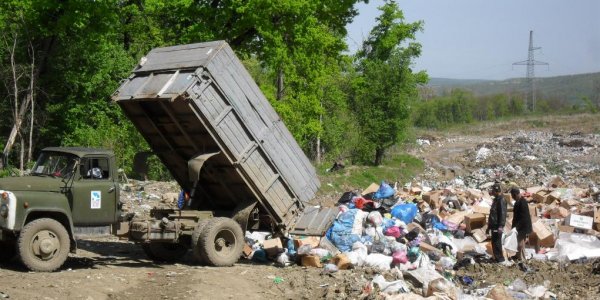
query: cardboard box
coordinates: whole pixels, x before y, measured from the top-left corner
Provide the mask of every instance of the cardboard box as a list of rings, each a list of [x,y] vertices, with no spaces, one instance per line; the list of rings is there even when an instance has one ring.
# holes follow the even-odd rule
[[[556,207],[552,209],[549,211],[551,218],[562,219],[562,218],[566,218],[571,213],[566,208],[562,207]]]
[[[244,257],[248,257],[252,254],[253,250],[252,249],[248,244],[244,243],[243,252]]]
[[[530,187],[526,189],[526,193],[527,192],[533,195],[534,194],[535,194],[543,190],[543,187],[541,186],[536,186],[534,187]]]
[[[273,239],[269,239],[264,241],[263,244],[263,248],[266,252],[268,256],[274,256],[282,252],[283,252],[283,247],[281,241],[281,239],[277,238]]]
[[[537,221],[538,220],[537,211],[537,206],[535,205],[529,205],[529,211],[531,218],[531,222],[533,223]]]
[[[575,230],[575,228],[571,226],[565,225],[559,225],[559,230],[560,232],[573,233]]]
[[[301,265],[304,266],[309,267],[313,267],[322,268],[323,267],[320,260],[320,257],[315,255],[309,255],[305,256],[302,256],[301,259]]]
[[[362,191],[361,195],[364,196],[371,193],[375,193],[379,188],[379,185],[375,183],[373,183],[370,185],[364,190]]]
[[[560,177],[556,176],[557,177],[552,178],[548,185],[549,186],[553,188],[561,188],[566,186],[566,184]]]
[[[296,249],[304,245],[308,245],[307,244],[312,246],[312,248],[317,248],[319,247],[320,239],[322,238],[315,236],[310,236],[308,237],[304,237],[296,239],[294,239],[294,244],[296,248]]]
[[[566,220],[565,219],[565,224],[569,224],[568,225],[576,228],[587,229],[592,229],[593,225],[593,218],[591,217],[578,215],[574,214],[570,214]]]
[[[463,222],[464,219],[467,214],[468,216],[469,212],[467,211],[458,211],[451,215],[447,217],[446,216],[446,220],[455,224],[458,225]]]
[[[466,226],[466,232],[470,233],[471,232],[476,229],[478,229],[484,227],[486,223],[486,215],[478,213],[473,213],[475,214],[471,214],[464,217],[464,222]]]
[[[545,203],[548,195],[549,194],[545,191],[540,191],[538,192],[533,194],[532,196],[533,200],[537,203]]]
[[[419,187],[413,187],[410,189],[410,193],[413,195],[420,195],[422,193],[422,189]]]
[[[340,270],[351,269],[353,266],[349,259],[345,254],[341,253],[332,258],[332,261]]]
[[[427,192],[422,194],[422,198],[425,202],[429,204],[429,206],[433,209],[437,209],[441,208],[442,205],[441,196],[442,191],[437,190],[439,191],[433,191]]]
[[[477,206],[473,206],[472,209],[474,213],[478,213],[488,215],[490,214],[490,207],[481,206],[479,205],[475,205]]]
[[[438,254],[442,255],[444,254],[443,251],[435,247],[424,242],[421,242],[419,246],[422,251],[426,253],[431,251],[434,252],[438,253]]]
[[[554,235],[547,225],[540,220],[536,221],[538,222],[533,223],[533,234],[530,235],[530,244],[540,247],[554,247],[555,239]]]
[[[551,204],[554,202],[560,202],[562,194],[562,193],[560,190],[556,190],[547,195],[545,202],[547,204]]]
[[[544,240],[552,236],[554,236],[553,235],[551,231],[545,223],[544,223],[540,220],[539,220],[531,225],[533,225],[533,232],[539,240]]]
[[[476,229],[471,232],[471,234],[475,240],[479,243],[484,242],[488,237],[483,228],[479,228],[481,229]]]
[[[581,204],[579,201],[575,200],[566,200],[561,202],[560,206],[568,210],[570,210],[575,207],[579,206]]]

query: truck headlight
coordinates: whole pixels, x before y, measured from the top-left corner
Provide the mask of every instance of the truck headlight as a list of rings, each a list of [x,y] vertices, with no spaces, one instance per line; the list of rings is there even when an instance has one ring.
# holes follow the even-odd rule
[[[2,204],[0,207],[0,216],[4,218],[7,218],[9,210],[8,206],[6,204]]]
[[[1,196],[2,200],[8,201],[9,197],[8,192],[5,191],[1,193]]]

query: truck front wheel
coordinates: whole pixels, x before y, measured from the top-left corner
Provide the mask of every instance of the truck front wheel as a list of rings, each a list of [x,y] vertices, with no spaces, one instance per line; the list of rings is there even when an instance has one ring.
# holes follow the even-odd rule
[[[61,267],[67,258],[70,247],[70,240],[69,235],[63,225],[55,220],[47,218],[41,218],[28,223],[21,232],[18,241],[18,252],[23,264],[31,270],[43,272],[51,272]]]
[[[195,254],[199,254],[203,262],[207,263],[214,266],[230,266],[237,262],[242,253],[244,242],[244,236],[241,228],[239,224],[230,218],[221,218],[211,218],[201,231],[197,244],[195,246]]]

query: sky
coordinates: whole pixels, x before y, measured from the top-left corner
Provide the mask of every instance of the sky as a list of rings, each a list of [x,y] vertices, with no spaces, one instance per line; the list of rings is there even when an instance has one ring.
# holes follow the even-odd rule
[[[549,66],[535,66],[535,77],[549,77],[565,75],[600,72],[600,0],[396,0],[404,14],[406,22],[424,21],[424,30],[415,37],[422,46],[421,56],[415,60],[413,70],[426,70],[430,77],[439,78],[500,80],[511,78],[525,77],[527,66],[512,66],[514,62],[528,60],[529,32],[533,30],[533,46],[542,48],[533,52],[536,61],[548,62]],[[360,14],[347,26],[348,34],[347,42],[351,53],[358,49],[373,27],[380,12],[377,8],[383,4],[383,0],[370,0],[368,4],[360,3],[357,7]]]

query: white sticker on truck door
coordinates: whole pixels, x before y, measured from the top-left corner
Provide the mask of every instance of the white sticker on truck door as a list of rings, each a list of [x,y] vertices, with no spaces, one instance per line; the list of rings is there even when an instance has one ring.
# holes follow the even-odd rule
[[[101,191],[91,191],[91,209],[100,209],[101,207]]]

